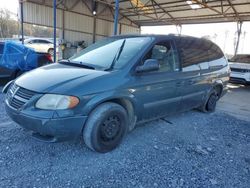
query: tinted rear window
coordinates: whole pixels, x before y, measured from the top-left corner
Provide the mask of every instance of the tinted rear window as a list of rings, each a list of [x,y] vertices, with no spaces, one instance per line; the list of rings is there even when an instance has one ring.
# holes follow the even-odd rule
[[[207,62],[215,60],[220,58],[224,56],[220,48],[216,45],[210,41],[204,39],[188,38],[178,38],[176,41],[177,46],[179,50],[182,61],[182,67],[185,67],[204,62]]]
[[[250,65],[250,55],[237,55],[233,57],[230,61],[234,62],[245,63],[249,63]]]

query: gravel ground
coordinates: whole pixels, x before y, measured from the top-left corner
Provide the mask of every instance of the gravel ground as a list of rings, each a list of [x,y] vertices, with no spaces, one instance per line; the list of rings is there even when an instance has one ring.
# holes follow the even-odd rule
[[[3,105],[3,97],[0,93],[0,187],[151,187],[238,187],[249,187],[250,183],[250,123],[235,118],[218,111],[212,114],[205,114],[195,111],[191,111],[156,121],[151,122],[138,127],[126,137],[120,147],[110,153],[104,154],[95,153],[86,148],[81,140],[49,144],[37,141],[28,136],[19,126],[11,121],[6,115]]]

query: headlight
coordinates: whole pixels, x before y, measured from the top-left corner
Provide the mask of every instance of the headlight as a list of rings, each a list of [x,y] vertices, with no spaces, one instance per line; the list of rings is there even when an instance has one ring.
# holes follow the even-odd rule
[[[51,110],[60,110],[73,108],[78,105],[79,101],[80,100],[76,97],[72,96],[61,95],[53,94],[45,94],[37,101],[35,107],[40,109]]]

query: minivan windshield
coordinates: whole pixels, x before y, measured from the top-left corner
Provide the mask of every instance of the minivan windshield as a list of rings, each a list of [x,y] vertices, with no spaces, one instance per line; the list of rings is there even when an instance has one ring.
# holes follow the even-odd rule
[[[74,63],[78,63],[83,65],[85,64],[89,66],[91,66],[98,70],[108,70],[119,69],[126,65],[129,61],[139,53],[148,44],[152,41],[152,37],[141,37],[121,38],[117,38],[113,37],[115,38],[108,38],[91,45],[78,53],[69,59],[69,62]]]

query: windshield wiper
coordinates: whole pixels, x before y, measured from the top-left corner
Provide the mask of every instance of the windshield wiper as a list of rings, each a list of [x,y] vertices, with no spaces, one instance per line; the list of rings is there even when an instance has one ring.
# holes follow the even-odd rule
[[[59,61],[59,63],[66,64],[66,65],[70,65],[84,68],[88,69],[92,69],[95,70],[95,67],[92,66],[86,63],[79,61],[72,61],[68,59],[64,59],[64,60]]]
[[[120,57],[121,54],[125,45],[126,39],[124,39],[122,43],[114,57],[114,59],[113,59],[111,64],[109,68],[105,69],[105,71],[109,71],[113,70],[114,67],[116,62],[117,62]]]

